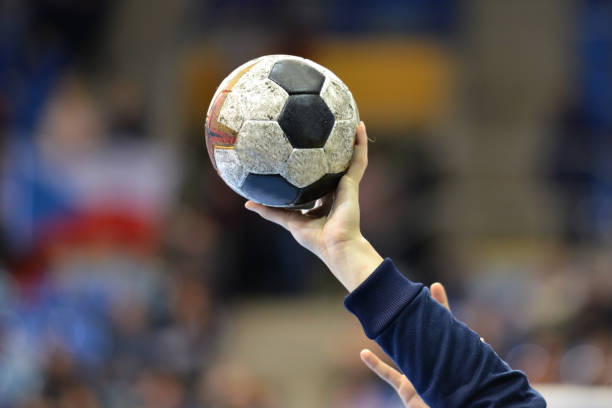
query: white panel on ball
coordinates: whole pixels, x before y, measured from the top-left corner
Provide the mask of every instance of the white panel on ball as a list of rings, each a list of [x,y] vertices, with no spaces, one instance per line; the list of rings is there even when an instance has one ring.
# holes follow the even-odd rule
[[[286,102],[288,95],[286,91],[273,81],[266,77],[265,79],[249,77],[248,74],[239,80],[232,90],[231,94],[237,95],[242,99],[241,104],[243,117],[249,120],[277,120]]]
[[[218,121],[229,128],[237,132],[240,128],[244,120],[244,116],[242,112],[242,95],[232,92],[228,93],[224,103],[219,114]]]
[[[332,80],[328,77],[323,86],[321,92],[321,96],[337,120],[352,120],[356,122],[358,118],[358,114],[356,108],[352,95],[346,86],[340,82]]]
[[[230,128],[239,132],[245,119],[252,120],[276,120],[280,114],[289,95],[282,88],[272,81],[268,79],[250,79],[246,76],[241,78],[228,95],[219,115],[219,121]]]
[[[292,147],[277,121],[249,121],[244,123],[238,136],[235,146],[240,161],[247,171],[259,174],[276,174],[291,154]]]
[[[355,124],[353,120],[347,120],[343,121],[336,121],[328,139],[324,147],[325,154],[328,162],[330,173],[338,173],[344,171],[348,166],[352,156],[355,137]]]
[[[239,157],[234,149],[222,148],[214,148],[214,155],[217,168],[223,180],[229,185],[235,189],[240,189],[248,173],[241,164]]]
[[[293,149],[290,156],[280,173],[284,178],[297,187],[306,187],[319,179],[328,172],[327,160],[323,148],[316,148],[314,149]]]

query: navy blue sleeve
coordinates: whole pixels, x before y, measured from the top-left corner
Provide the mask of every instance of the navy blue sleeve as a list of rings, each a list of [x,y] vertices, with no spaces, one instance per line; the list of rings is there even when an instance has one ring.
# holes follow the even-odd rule
[[[412,383],[423,400],[433,408],[444,407],[546,407],[543,397],[531,387],[525,375],[521,372],[510,368],[477,334],[455,318],[450,312],[430,297],[428,289],[419,283],[411,282],[398,271],[390,259],[386,259],[368,278],[345,299],[345,305],[360,321],[367,336],[375,340],[394,361]]]

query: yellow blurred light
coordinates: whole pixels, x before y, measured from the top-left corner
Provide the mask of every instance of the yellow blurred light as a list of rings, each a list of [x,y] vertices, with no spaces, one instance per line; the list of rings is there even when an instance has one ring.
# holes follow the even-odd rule
[[[429,39],[381,38],[362,39],[353,37],[327,40],[315,45],[312,55],[316,61],[332,70],[348,85],[356,99],[362,119],[367,120],[368,124],[388,128],[392,128],[410,125],[426,125],[438,119],[443,113],[452,93],[452,75],[453,67],[451,55],[443,45]]]

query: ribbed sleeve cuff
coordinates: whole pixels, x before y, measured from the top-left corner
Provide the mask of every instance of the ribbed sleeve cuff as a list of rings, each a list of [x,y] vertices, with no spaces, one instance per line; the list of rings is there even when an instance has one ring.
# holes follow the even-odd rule
[[[422,283],[415,283],[409,280],[400,273],[390,259],[386,258],[368,278],[346,297],[344,303],[345,307],[359,319],[367,336],[371,339],[376,338],[408,303],[413,300],[423,287]]]

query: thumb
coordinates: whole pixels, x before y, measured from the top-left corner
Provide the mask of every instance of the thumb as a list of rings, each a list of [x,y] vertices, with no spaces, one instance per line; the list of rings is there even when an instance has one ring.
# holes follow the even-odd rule
[[[359,184],[367,167],[368,161],[368,142],[366,130],[364,122],[360,122],[356,130],[354,150],[350,165],[347,171],[346,176],[352,180],[355,184]]]
[[[435,281],[430,287],[431,296],[439,303],[443,306],[450,311],[450,307],[448,299],[445,288],[441,283]]]

